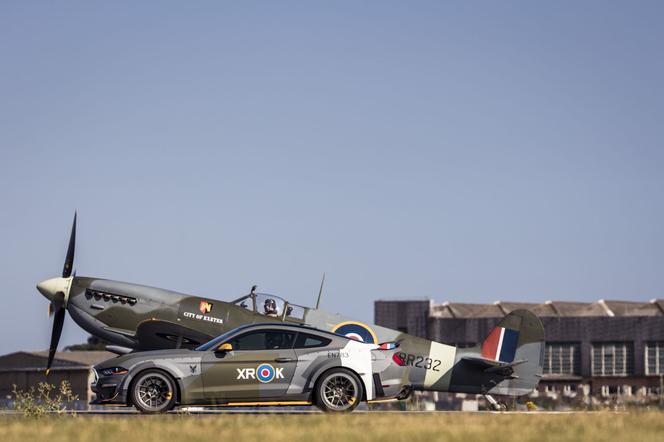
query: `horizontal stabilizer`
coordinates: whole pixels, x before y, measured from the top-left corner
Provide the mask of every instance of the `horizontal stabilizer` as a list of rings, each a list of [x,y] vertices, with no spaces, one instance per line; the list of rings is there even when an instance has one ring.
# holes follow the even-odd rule
[[[462,360],[466,361],[475,365],[481,368],[486,372],[500,372],[505,370],[512,371],[514,367],[523,364],[527,362],[527,360],[519,360],[508,363],[473,355],[463,356]]]

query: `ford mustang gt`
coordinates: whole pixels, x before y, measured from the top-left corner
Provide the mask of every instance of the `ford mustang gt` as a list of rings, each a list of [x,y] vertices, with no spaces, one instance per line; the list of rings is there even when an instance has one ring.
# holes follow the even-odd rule
[[[93,404],[132,405],[144,413],[163,413],[176,406],[191,405],[207,406],[278,405],[315,405],[324,411],[335,412],[351,411],[362,401],[395,398],[402,399],[409,395],[408,375],[399,361],[394,342],[379,345],[360,342],[343,336],[300,325],[251,324],[234,329],[194,349],[165,350],[131,353],[108,360],[94,367],[95,378],[92,388],[96,395]]]

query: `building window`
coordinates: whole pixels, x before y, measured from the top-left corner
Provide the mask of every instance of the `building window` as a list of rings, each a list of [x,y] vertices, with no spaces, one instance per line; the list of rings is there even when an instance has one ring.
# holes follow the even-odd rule
[[[645,361],[646,375],[655,375],[664,374],[664,341],[657,342],[647,342],[645,349]]]
[[[543,373],[546,375],[578,375],[580,372],[580,343],[547,343],[545,346],[543,366]]]
[[[624,376],[633,374],[633,347],[632,343],[626,342],[612,342],[610,343],[594,343],[592,347],[592,357],[591,361],[592,369],[593,376]]]

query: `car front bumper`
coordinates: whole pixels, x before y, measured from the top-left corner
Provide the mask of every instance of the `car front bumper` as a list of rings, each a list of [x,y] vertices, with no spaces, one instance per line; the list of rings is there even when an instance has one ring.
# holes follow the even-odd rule
[[[127,405],[127,397],[126,388],[124,388],[125,381],[127,377],[126,375],[115,375],[105,376],[101,375],[94,369],[94,379],[91,388],[96,397],[92,400],[90,404],[95,405]]]

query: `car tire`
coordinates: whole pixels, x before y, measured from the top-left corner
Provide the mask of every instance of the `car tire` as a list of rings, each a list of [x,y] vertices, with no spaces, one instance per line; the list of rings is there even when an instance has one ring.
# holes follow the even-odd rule
[[[142,413],[151,414],[165,413],[174,407],[177,399],[177,388],[174,380],[170,375],[163,371],[159,370],[146,370],[139,373],[131,384],[131,389],[130,394],[132,405]]]
[[[314,394],[315,403],[322,411],[335,413],[350,412],[358,406],[363,396],[363,388],[362,383],[356,374],[349,370],[341,368],[335,368],[323,373],[317,382]]]

